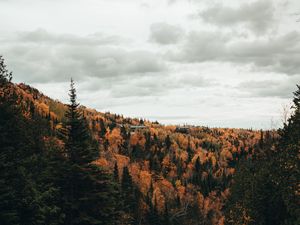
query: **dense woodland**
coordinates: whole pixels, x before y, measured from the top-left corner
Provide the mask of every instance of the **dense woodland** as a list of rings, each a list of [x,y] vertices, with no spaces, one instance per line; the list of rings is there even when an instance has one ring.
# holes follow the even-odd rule
[[[73,80],[69,91],[70,101],[67,105],[51,99],[28,85],[12,83],[12,75],[6,68],[3,58],[0,59],[0,225],[7,225],[128,225],[219,225],[226,224],[255,225],[292,225],[300,224],[299,150],[300,142],[300,86],[295,86],[293,113],[282,129],[269,131],[221,128],[212,128],[196,126],[167,126],[141,119],[133,119],[110,113],[101,113],[78,104],[75,86]]]

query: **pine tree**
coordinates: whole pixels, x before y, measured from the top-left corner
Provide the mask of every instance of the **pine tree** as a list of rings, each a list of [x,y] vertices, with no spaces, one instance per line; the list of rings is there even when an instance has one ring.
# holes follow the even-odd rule
[[[11,82],[12,78],[12,72],[8,72],[8,69],[7,71],[6,66],[4,60],[2,56],[0,56],[0,87],[2,87],[6,84]]]
[[[149,208],[147,215],[147,220],[149,225],[155,224],[156,225],[161,225],[160,216],[157,209],[157,205],[156,198],[154,200],[154,204],[152,204],[152,201],[150,201]]]
[[[170,218],[168,204],[166,199],[165,201],[165,205],[163,219],[163,225],[168,225],[172,224],[170,222]]]
[[[3,225],[9,224],[12,225],[16,224],[29,225],[33,224],[38,225],[47,224],[52,225],[56,225],[60,223],[61,216],[60,207],[55,199],[58,195],[58,190],[48,178],[51,170],[47,170],[51,161],[45,153],[46,147],[42,140],[43,136],[47,135],[47,127],[45,122],[40,116],[35,116],[29,119],[23,116],[21,108],[17,103],[18,97],[15,92],[15,87],[10,83],[12,75],[5,68],[3,60],[0,60],[0,78],[1,82],[0,93],[0,158],[0,220]]]
[[[297,85],[297,89],[294,93],[293,106],[293,112],[292,116],[288,119],[288,123],[283,125],[285,126],[279,132],[281,136],[278,147],[278,152],[276,152],[276,159],[274,167],[279,169],[276,174],[278,183],[279,183],[282,194],[282,196],[287,207],[288,216],[287,217],[285,223],[290,224],[299,224],[300,220],[299,216],[300,212],[299,200],[299,195],[295,194],[299,191],[300,169],[299,157],[300,139],[300,85]]]
[[[201,166],[200,157],[198,156],[195,163],[195,169],[196,173],[199,173],[197,174],[201,173]]]
[[[169,150],[172,144],[172,142],[169,135],[168,134],[165,140],[166,146],[168,150]]]
[[[190,141],[190,135],[188,138],[188,143],[187,150],[186,150],[188,154],[188,158],[187,162],[189,163],[192,159],[193,153],[193,149],[191,148]]]
[[[226,219],[226,224],[253,224],[274,225],[289,224],[293,225],[300,224],[299,213],[300,215],[299,198],[297,194],[300,176],[299,165],[300,132],[300,86],[297,86],[298,90],[294,94],[294,112],[282,129],[278,130],[281,136],[277,145],[275,151],[270,149],[269,144],[265,144],[263,151],[267,150],[268,154],[263,154],[259,157],[250,158],[241,160],[238,164],[236,173],[233,178],[235,181],[231,189],[231,196],[227,204]],[[266,135],[265,143],[269,143],[270,135]]]
[[[117,182],[119,182],[119,171],[117,162],[115,162],[114,169],[114,180]]]
[[[92,163],[99,155],[97,146],[91,136],[85,119],[80,111],[76,98],[76,91],[73,80],[71,80],[70,101],[66,115],[67,120],[64,133],[66,142],[65,146],[68,160],[65,169],[67,183],[64,187],[65,199],[64,209],[66,213],[66,224],[74,225],[107,224],[113,224],[116,222],[118,215],[116,208],[118,193],[117,185],[113,181],[112,176],[97,166]]]
[[[193,175],[193,183],[197,185],[200,185],[201,183],[202,172],[201,169],[202,168],[199,156],[198,156],[196,160],[195,165],[194,164],[195,171]]]
[[[129,172],[128,167],[125,166],[123,169],[122,179],[121,183],[121,187],[123,195],[124,203],[124,211],[127,215],[127,223],[131,224],[136,222],[137,218],[136,212],[138,204],[138,199],[136,199],[137,195],[136,194],[136,190],[133,183],[132,178]]]
[[[80,165],[84,165],[89,163],[96,159],[99,155],[99,151],[98,151],[96,143],[92,138],[88,129],[88,125],[79,108],[79,104],[77,101],[76,90],[74,86],[74,82],[71,78],[70,93],[69,92],[70,99],[70,103],[68,106],[68,110],[65,116],[67,120],[66,127],[66,149],[68,157],[72,163]]]

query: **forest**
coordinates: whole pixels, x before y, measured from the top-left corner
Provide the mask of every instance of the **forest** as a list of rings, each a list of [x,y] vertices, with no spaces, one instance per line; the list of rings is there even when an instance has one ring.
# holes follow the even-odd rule
[[[129,118],[108,112],[100,112],[81,105],[77,101],[76,83],[71,79],[69,94],[70,101],[66,104],[52,99],[25,83],[16,84],[12,82],[12,74],[6,66],[3,57],[0,58],[0,225],[225,225],[300,225],[300,173],[299,168],[300,150],[300,86],[295,84],[295,90],[291,117],[277,130],[262,130],[219,128],[211,128],[203,126],[173,126],[138,118]]]

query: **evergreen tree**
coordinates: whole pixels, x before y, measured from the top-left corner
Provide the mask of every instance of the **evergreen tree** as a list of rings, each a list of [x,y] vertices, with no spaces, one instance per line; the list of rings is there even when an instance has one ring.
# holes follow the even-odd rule
[[[170,219],[169,210],[167,200],[165,200],[164,214],[163,217],[163,225],[169,225],[171,224]]]
[[[67,120],[66,125],[66,151],[69,159],[73,163],[80,165],[84,165],[89,163],[96,159],[99,155],[99,151],[98,151],[96,143],[92,138],[88,129],[88,125],[79,108],[79,103],[77,103],[76,89],[75,89],[73,80],[71,78],[70,93],[69,92],[70,100],[70,104],[68,105],[68,109],[65,116]]]
[[[241,161],[238,165],[237,171],[233,178],[235,182],[231,190],[232,193],[226,209],[226,224],[251,224],[274,225],[288,224],[289,225],[300,224],[299,213],[300,215],[299,196],[297,192],[299,188],[300,171],[299,168],[300,126],[300,86],[297,86],[298,90],[294,94],[294,112],[282,129],[278,130],[281,136],[275,150],[267,149],[267,154],[257,152],[261,157],[246,158]],[[269,144],[271,135],[267,134],[265,139]],[[270,144],[264,146],[264,152],[266,147],[270,148]]]
[[[196,173],[201,173],[201,166],[200,157],[198,156],[195,163],[195,169]]]
[[[1,224],[5,224],[15,225],[13,224],[31,225],[48,224],[53,225],[60,224],[62,216],[60,208],[56,199],[60,192],[48,178],[52,171],[48,168],[52,160],[45,154],[46,148],[42,139],[46,134],[48,129],[44,129],[45,124],[45,120],[40,117],[36,116],[30,119],[23,117],[21,106],[17,104],[18,97],[15,92],[15,87],[10,83],[12,76],[6,69],[2,57],[0,63],[0,80],[1,84],[0,89],[0,151],[0,218]]]
[[[193,149],[191,148],[190,141],[190,135],[188,138],[188,139],[187,154],[188,152],[188,162],[187,160],[188,164],[192,159],[193,155]]]
[[[154,200],[154,204],[152,204],[152,201],[150,201],[149,208],[147,215],[147,218],[146,216],[149,225],[155,224],[156,225],[161,225],[160,216],[157,209],[157,205],[156,198]]]
[[[119,171],[117,162],[115,162],[114,169],[114,179],[118,184],[119,180]]]
[[[80,111],[76,98],[76,92],[73,80],[71,80],[70,99],[70,103],[65,116],[67,120],[64,132],[66,143],[65,145],[68,161],[66,165],[66,178],[67,182],[64,188],[65,194],[65,202],[66,224],[74,225],[105,224],[115,224],[117,217],[116,207],[118,194],[117,187],[112,180],[112,176],[103,171],[102,169],[92,163],[98,156],[98,148],[91,136],[85,119]]]
[[[172,142],[169,135],[168,134],[165,140],[166,146],[168,150],[169,150],[172,144]]]
[[[1,55],[0,58],[0,87],[4,87],[2,86],[6,85],[11,82],[12,78],[12,72],[8,72],[8,70],[6,68],[5,61],[4,63],[4,59]]]
[[[299,206],[300,198],[298,193],[299,191],[300,169],[299,153],[300,145],[300,85],[297,85],[297,89],[294,93],[293,106],[293,112],[292,116],[288,119],[288,123],[283,125],[285,126],[279,132],[281,136],[278,147],[279,150],[275,153],[275,163],[274,167],[277,168],[276,179],[279,184],[285,204],[287,208],[288,215],[285,221],[286,224],[300,224],[300,204]]]
[[[136,198],[137,197],[136,193],[136,190],[133,184],[132,178],[129,172],[128,167],[124,167],[123,170],[121,185],[122,193],[123,193],[124,205],[124,211],[126,214],[126,219],[128,224],[132,224],[136,223],[137,219],[136,210],[137,212],[138,202]]]
[[[100,137],[104,137],[106,133],[106,131],[107,131],[105,126],[104,123],[103,119],[101,118],[99,122],[100,128]]]

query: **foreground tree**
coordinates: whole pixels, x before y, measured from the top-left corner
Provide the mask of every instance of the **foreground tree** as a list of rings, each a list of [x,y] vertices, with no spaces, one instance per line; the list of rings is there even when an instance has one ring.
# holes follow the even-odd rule
[[[92,138],[85,119],[82,114],[76,99],[76,91],[73,80],[71,80],[70,101],[66,115],[66,123],[64,132],[65,136],[65,148],[67,157],[66,172],[65,199],[66,223],[73,225],[78,224],[82,225],[95,224],[115,224],[118,214],[116,208],[117,200],[116,202],[117,190],[116,185],[113,181],[112,176],[93,163],[94,160],[98,158],[99,152],[96,142]]]
[[[226,224],[244,224],[279,225],[283,224],[292,225],[300,224],[299,185],[300,176],[299,161],[300,137],[300,86],[297,86],[298,90],[294,94],[294,112],[283,129],[279,130],[281,136],[278,141],[275,150],[270,146],[260,146],[260,152],[257,153],[259,157],[245,159],[239,162],[236,173],[234,177],[234,184],[231,191],[232,193],[226,209]]]
[[[137,212],[138,214],[138,204],[139,200],[138,198],[139,194],[133,183],[132,178],[129,172],[128,167],[124,166],[123,169],[121,184],[121,188],[123,196],[124,202],[124,214],[123,216],[124,220],[124,224],[132,225],[139,224],[138,217]]]
[[[14,87],[11,82],[12,75],[7,71],[2,58],[0,56],[0,159],[0,223],[4,225],[21,225],[49,224],[54,225],[62,223],[63,214],[59,206],[57,199],[59,199],[59,189],[55,187],[50,178],[53,171],[51,157],[45,153],[48,150],[43,141],[47,129],[42,129],[45,121],[41,117],[29,118],[23,116],[21,105],[17,103],[19,100]]]
[[[297,89],[294,93],[293,106],[293,113],[289,119],[287,124],[284,124],[284,128],[279,131],[281,137],[278,146],[279,150],[276,155],[275,161],[275,165],[278,170],[277,176],[276,176],[286,208],[287,212],[287,216],[285,219],[285,224],[300,224],[300,196],[299,192],[300,170],[300,85],[297,85]]]

